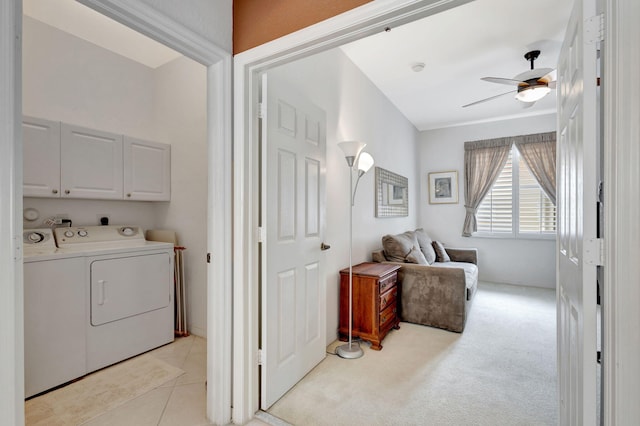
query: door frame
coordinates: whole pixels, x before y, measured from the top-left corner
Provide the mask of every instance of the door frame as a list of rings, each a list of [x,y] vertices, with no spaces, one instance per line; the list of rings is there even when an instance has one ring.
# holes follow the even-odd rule
[[[81,3],[175,50],[207,67],[207,101],[208,185],[207,248],[213,255],[207,271],[207,417],[217,424],[227,424],[231,419],[231,301],[232,289],[231,268],[232,142],[231,132],[232,126],[232,54],[140,1],[112,0],[77,0]],[[22,0],[11,0],[0,3],[0,94],[0,141],[14,141],[0,144],[0,198],[9,202],[0,204],[0,235],[10,235],[14,238],[0,240],[0,267],[4,272],[0,278],[0,338],[4,347],[14,348],[11,353],[0,352],[0,417],[16,425],[24,424],[23,282],[21,249],[22,241],[22,142],[21,133],[22,99],[21,91],[22,81]]]
[[[636,48],[640,42],[640,28],[636,25],[640,18],[640,4],[635,0],[604,0],[605,23],[604,76],[604,193],[605,199],[604,252],[605,284],[603,290],[603,334],[603,376],[604,390],[603,416],[605,425],[617,425],[632,424],[640,417],[640,407],[633,395],[637,396],[639,387],[637,380],[640,375],[640,337],[637,332],[637,326],[640,322],[640,311],[637,304],[640,299],[640,289],[637,284],[640,273],[640,243],[640,219],[637,213],[640,209],[640,196],[637,166],[640,160],[640,97],[637,91],[629,91],[640,72],[640,51]]]
[[[317,24],[236,55],[234,62],[234,258],[241,261],[234,262],[233,325],[233,407],[232,418],[234,423],[243,424],[250,420],[258,410],[259,382],[258,362],[259,322],[259,284],[260,280],[259,251],[259,211],[260,175],[258,105],[260,93],[260,74],[280,65],[337,47],[343,44],[383,31],[387,27],[395,27],[467,3],[473,0],[393,0],[383,2],[373,1]]]
[[[640,8],[635,0],[604,0],[606,43],[604,69],[612,81],[603,93],[605,109],[604,137],[605,185],[607,201],[605,208],[605,242],[606,283],[604,297],[610,308],[604,312],[605,330],[603,366],[605,424],[626,424],[640,417],[640,406],[631,399],[622,397],[638,391],[635,380],[640,374],[640,342],[634,330],[623,325],[640,323],[640,313],[635,302],[640,299],[640,288],[632,287],[640,273],[640,247],[637,243],[638,231],[638,217],[633,215],[640,203],[636,170],[640,157],[640,123],[634,118],[640,116],[640,97],[629,96],[626,92],[640,72],[640,52],[632,47],[640,43],[640,33],[636,23],[640,20]],[[258,311],[257,285],[259,279],[257,238],[258,218],[258,153],[257,124],[258,74],[272,67],[305,57],[378,32],[388,26],[393,27],[466,3],[471,0],[396,0],[385,2],[374,1],[307,28],[234,56],[234,212],[234,258],[243,260],[234,263],[234,336],[233,347],[235,358],[233,377],[233,423],[243,423],[249,420],[258,409],[258,370],[257,365]],[[617,229],[634,229],[622,238]],[[631,36],[637,43],[628,42]],[[624,64],[617,60],[624,57]]]

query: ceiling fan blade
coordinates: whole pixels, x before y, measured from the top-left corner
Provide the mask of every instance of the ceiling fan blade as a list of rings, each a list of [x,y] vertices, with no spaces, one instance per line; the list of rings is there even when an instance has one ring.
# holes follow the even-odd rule
[[[525,84],[523,81],[505,78],[487,77],[482,77],[481,80],[494,83],[510,85],[514,85],[517,86],[524,83]]]
[[[533,106],[536,102],[535,101],[533,102],[521,102],[523,110],[524,109],[529,108]]]
[[[556,80],[557,80],[557,72],[558,71],[554,70],[549,73],[539,78],[539,79],[548,83],[553,82]]]
[[[489,101],[505,95],[512,94],[518,91],[516,90],[515,90],[507,92],[477,101],[464,105],[461,107],[463,108],[471,106]]]
[[[536,68],[538,69],[529,70],[517,75],[517,76],[513,77],[514,80],[520,80],[525,81],[533,79],[539,79],[545,76],[554,71],[554,69],[548,68]]]

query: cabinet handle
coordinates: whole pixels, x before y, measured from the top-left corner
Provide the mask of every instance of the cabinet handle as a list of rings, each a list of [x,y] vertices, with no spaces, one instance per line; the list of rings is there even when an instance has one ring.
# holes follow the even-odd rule
[[[57,189],[53,189],[52,192],[53,194],[57,194],[58,192],[58,190]]]
[[[66,194],[70,194],[70,189],[69,191],[68,189],[63,192]]]

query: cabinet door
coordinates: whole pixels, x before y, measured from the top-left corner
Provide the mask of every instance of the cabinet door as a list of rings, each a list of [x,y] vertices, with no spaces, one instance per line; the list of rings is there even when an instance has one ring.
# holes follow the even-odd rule
[[[63,198],[123,199],[123,145],[122,136],[110,133],[62,123],[61,136],[61,185]]]
[[[22,125],[23,135],[23,195],[27,197],[60,197],[60,123],[47,120],[24,116]]]
[[[124,141],[124,187],[125,199],[149,201],[170,201],[171,173],[170,145],[145,141],[125,136]]]

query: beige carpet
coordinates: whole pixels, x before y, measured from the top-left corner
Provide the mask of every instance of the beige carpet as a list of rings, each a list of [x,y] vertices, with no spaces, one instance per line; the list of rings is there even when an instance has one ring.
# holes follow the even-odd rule
[[[123,362],[89,375],[76,382],[25,402],[25,408],[26,426],[47,426],[78,425],[143,394],[183,374],[182,370],[153,357],[144,355]]]
[[[346,360],[330,355],[270,409],[269,413],[293,425],[471,425],[477,426],[557,425],[555,292],[551,290],[481,283],[463,335],[414,324],[401,323],[401,329],[390,333],[384,340],[382,351],[374,351],[365,346],[365,356],[355,360]]]

